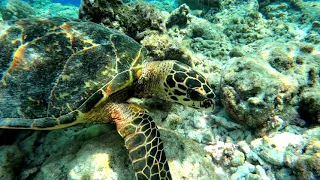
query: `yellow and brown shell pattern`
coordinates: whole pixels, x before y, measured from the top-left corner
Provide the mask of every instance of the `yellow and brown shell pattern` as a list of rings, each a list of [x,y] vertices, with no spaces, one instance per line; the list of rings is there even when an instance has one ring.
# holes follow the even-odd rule
[[[116,75],[134,67],[141,65],[146,51],[142,46],[127,36],[116,31],[91,22],[83,22],[61,18],[50,18],[48,19],[30,19],[4,22],[0,22],[0,118],[27,119],[31,119],[48,118],[48,122],[53,118],[63,117],[59,121],[68,121],[72,122],[79,112],[84,112],[88,111],[102,98],[102,94],[98,92]],[[130,81],[132,78],[119,79],[125,81]],[[117,82],[125,85],[129,83],[123,82]],[[52,126],[56,126],[56,122],[52,122]],[[114,90],[112,90],[109,94],[112,94]],[[64,124],[69,122],[60,122]]]

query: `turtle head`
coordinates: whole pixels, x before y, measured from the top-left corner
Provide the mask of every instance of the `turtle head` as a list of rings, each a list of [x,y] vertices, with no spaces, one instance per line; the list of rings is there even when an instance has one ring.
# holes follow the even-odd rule
[[[171,66],[164,76],[163,81],[163,89],[161,90],[164,95],[162,98],[169,101],[174,102],[188,106],[198,109],[205,109],[211,111],[214,109],[214,101],[215,95],[212,88],[204,77],[204,76],[194,70],[190,67],[177,61],[171,61],[169,66]]]

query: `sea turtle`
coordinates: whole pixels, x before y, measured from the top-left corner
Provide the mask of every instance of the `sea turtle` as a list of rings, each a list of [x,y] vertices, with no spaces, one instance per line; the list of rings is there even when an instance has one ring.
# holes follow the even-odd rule
[[[147,111],[136,105],[128,103],[127,100],[132,97],[145,97],[156,96],[164,100],[198,108],[213,110],[214,106],[214,92],[205,78],[190,67],[177,61],[171,60],[146,62],[147,50],[137,42],[122,33],[91,22],[86,22],[61,18],[40,18],[1,22],[0,26],[0,128],[50,130],[68,127],[80,123],[105,123],[112,122],[116,124],[117,130],[125,140],[125,146],[129,152],[129,156],[132,162],[136,179],[171,179],[169,168],[158,129]]]

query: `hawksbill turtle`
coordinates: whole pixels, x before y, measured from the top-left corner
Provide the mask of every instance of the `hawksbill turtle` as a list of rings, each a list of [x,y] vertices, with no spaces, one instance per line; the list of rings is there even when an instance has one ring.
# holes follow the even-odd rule
[[[68,127],[80,123],[115,123],[118,132],[125,139],[125,145],[132,163],[136,179],[171,179],[171,176],[159,132],[148,112],[137,105],[128,103],[128,99],[132,97],[145,97],[156,96],[165,100],[197,108],[214,110],[214,94],[213,89],[205,78],[190,67],[175,60],[151,61],[146,60],[147,50],[131,38],[118,31],[104,27],[96,23],[60,18],[39,18],[0,22],[0,128],[44,130],[51,130]]]

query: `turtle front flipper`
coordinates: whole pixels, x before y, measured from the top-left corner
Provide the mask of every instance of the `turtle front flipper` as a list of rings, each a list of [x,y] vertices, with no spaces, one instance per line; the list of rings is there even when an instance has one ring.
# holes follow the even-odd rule
[[[117,125],[117,129],[119,133],[125,140],[125,145],[129,152],[129,156],[132,162],[136,177],[136,179],[140,180],[145,179],[163,179],[167,180],[172,179],[171,176],[163,147],[162,139],[161,141],[160,137],[160,133],[152,119],[147,113],[146,111],[135,105],[129,104],[113,104],[111,107],[111,117]]]
[[[16,118],[4,118],[0,117],[0,128],[13,129],[23,129],[44,130],[51,130],[63,128],[75,125],[76,124],[81,123],[81,112],[77,110],[76,110],[58,118],[52,117],[46,117],[34,119]]]

